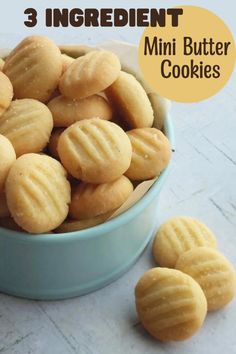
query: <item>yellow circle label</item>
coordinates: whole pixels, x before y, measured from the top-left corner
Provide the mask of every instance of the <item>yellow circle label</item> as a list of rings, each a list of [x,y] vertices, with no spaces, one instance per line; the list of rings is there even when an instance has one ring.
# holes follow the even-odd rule
[[[166,17],[166,27],[149,27],[145,29],[140,41],[139,48],[139,63],[145,79],[160,95],[173,100],[181,102],[196,102],[207,98],[217,93],[226,83],[230,77],[234,68],[236,56],[235,45],[233,37],[231,33],[225,24],[218,16],[207,10],[199,7],[189,6],[180,6],[179,8],[183,9],[183,13],[178,19],[178,27],[172,26],[171,17]]]

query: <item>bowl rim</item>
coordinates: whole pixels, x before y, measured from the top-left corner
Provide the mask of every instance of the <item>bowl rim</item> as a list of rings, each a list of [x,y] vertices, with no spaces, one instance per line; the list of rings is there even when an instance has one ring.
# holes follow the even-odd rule
[[[52,243],[59,242],[64,242],[94,238],[100,236],[106,236],[107,233],[127,223],[141,212],[154,199],[161,189],[165,181],[170,170],[171,160],[167,167],[161,173],[159,177],[141,199],[131,207],[117,216],[101,224],[88,228],[84,230],[62,233],[31,234],[12,230],[0,227],[0,238],[17,239],[17,241],[25,243],[31,242],[35,243],[42,242]],[[175,150],[175,144],[173,124],[172,122],[171,115],[168,113],[164,122],[164,132],[170,142],[173,153]]]

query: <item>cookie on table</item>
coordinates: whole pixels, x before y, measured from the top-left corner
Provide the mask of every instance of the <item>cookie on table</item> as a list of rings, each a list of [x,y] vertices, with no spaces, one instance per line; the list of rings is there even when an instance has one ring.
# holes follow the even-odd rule
[[[13,88],[11,83],[9,79],[5,74],[0,71],[0,118],[2,115],[6,110],[9,106],[12,100],[13,96]]]
[[[0,59],[0,71],[2,71],[4,66],[5,62],[1,57]]]
[[[131,142],[132,146],[132,157],[131,164],[129,168],[126,172],[126,176],[132,180],[139,181],[151,179],[159,175],[162,171],[168,164],[170,160],[171,156],[171,147],[169,141],[165,135],[159,130],[155,128],[139,128],[128,131],[127,134]]]
[[[0,192],[4,189],[4,185],[8,174],[11,167],[15,161],[16,159],[16,154],[12,144],[6,137],[0,134]]]
[[[151,127],[153,123],[154,117],[154,113],[151,104],[147,95],[142,85],[138,82],[134,76],[125,72],[121,71],[117,80],[105,91],[107,96],[123,119],[127,122],[130,128],[136,128]]]
[[[147,331],[154,337],[162,341],[177,341],[184,340],[192,336],[201,328],[207,312],[207,304],[206,299],[202,290],[196,281],[189,276],[177,270],[165,268],[153,268],[144,273],[136,285],[135,292],[136,307],[139,319]]]
[[[53,126],[52,114],[45,104],[33,99],[21,99],[13,101],[7,111],[3,115],[0,120],[0,133],[7,137],[11,142],[16,152],[17,156],[27,153],[34,152],[40,152],[48,143]]]
[[[3,71],[9,78],[12,83],[14,90],[15,98],[31,98],[36,99],[42,102],[46,102],[56,88],[58,84],[62,71],[62,65],[61,52],[54,42],[48,38],[43,36],[31,36],[24,39],[9,55],[6,59]]]
[[[113,212],[109,212],[98,216],[87,219],[81,220],[67,220],[60,225],[56,230],[53,230],[57,233],[62,233],[78,231],[84,230],[101,224],[105,222],[111,216]]]
[[[97,117],[106,120],[111,120],[113,112],[111,107],[105,98],[98,95],[94,95],[80,100],[71,99],[60,95],[52,100],[48,103],[48,107],[52,113],[54,122],[54,127],[67,127],[80,120],[92,118]]]
[[[117,125],[111,122],[97,118],[93,118],[80,121],[67,128],[60,136],[58,144],[58,152],[63,165],[72,176],[85,182],[96,184],[104,183],[113,181],[121,177],[128,168],[131,162],[132,148],[129,139],[124,131]]]
[[[85,183],[81,183],[72,191],[72,195],[69,213],[69,216],[73,219],[78,219],[78,220],[91,218],[114,210],[120,207],[128,198],[133,191],[133,186],[127,177],[123,176],[114,181],[107,183],[97,185],[93,184]]]
[[[62,74],[64,74],[64,73],[68,68],[74,61],[75,59],[71,57],[66,54],[62,54]]]
[[[220,309],[231,301],[235,295],[236,291],[236,274],[232,265],[221,253],[214,249],[206,247],[198,247],[190,250],[182,254],[179,258],[176,264],[176,268],[189,275],[199,283],[206,297],[209,311]]]
[[[154,240],[153,245],[153,254],[154,258],[159,265],[166,267],[174,268],[179,257],[185,252],[191,249],[198,247],[206,246],[207,247],[216,248],[217,244],[215,236],[209,228],[198,220],[194,218],[186,216],[178,216],[168,220],[162,224],[157,233]]]
[[[61,135],[64,130],[65,129],[60,129],[58,128],[53,130],[49,140],[48,147],[49,154],[54,158],[59,159],[59,156],[57,148],[58,146],[58,142]]]
[[[7,202],[11,215],[16,223],[23,229],[31,233],[44,233],[52,230],[58,227],[66,218],[68,214],[70,200],[71,196],[70,185],[66,177],[66,172],[62,165],[56,160],[46,155],[34,154],[25,154],[16,160],[11,169],[8,175],[5,187]]]
[[[73,64],[69,66],[69,67],[60,79],[59,88],[62,94],[67,97],[72,98],[78,99],[85,98],[92,95],[96,94],[104,90],[114,82],[117,78],[120,72],[121,68],[120,62],[118,57],[111,52],[102,50],[100,51],[93,51],[75,60]]]

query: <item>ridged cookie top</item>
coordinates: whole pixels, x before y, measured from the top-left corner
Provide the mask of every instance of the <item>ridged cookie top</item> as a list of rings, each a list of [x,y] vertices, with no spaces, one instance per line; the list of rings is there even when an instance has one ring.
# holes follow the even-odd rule
[[[61,161],[70,174],[76,178],[81,179],[82,181],[96,184],[110,182],[120,177],[129,167],[131,160],[132,149],[130,141],[124,131],[114,123],[96,118],[91,118],[75,123],[64,131],[59,138],[58,151]]]
[[[13,96],[13,88],[11,83],[9,79],[4,73],[0,72],[0,118],[2,115],[6,110],[9,106],[12,100]]]
[[[9,108],[0,119],[0,133],[7,137],[13,145],[17,155],[19,156],[25,153],[39,152],[47,145],[53,126],[53,121],[51,113],[47,106],[37,100],[29,99],[13,100]]]
[[[106,120],[110,120],[112,117],[113,111],[107,100],[97,94],[92,96],[79,100],[67,98],[63,96],[59,96],[53,99],[48,103],[48,107],[52,113],[55,127],[67,127],[80,120],[92,118],[97,117]]]
[[[62,72],[62,60],[60,51],[53,41],[43,36],[32,36],[24,39],[10,54],[7,58],[4,67],[4,72],[9,78],[13,84],[14,92],[16,98],[33,98],[43,102],[47,101],[57,86]]]
[[[171,340],[182,340],[191,337],[201,326],[205,318],[207,309],[206,299],[202,290],[198,284],[189,276],[179,271],[165,268],[154,268],[144,273],[144,274],[138,282],[135,289],[136,306],[139,318],[146,329],[156,338],[164,341]]]
[[[108,97],[122,117],[128,124],[130,128],[136,128],[151,127],[153,123],[154,117],[153,109],[146,93],[142,85],[138,82],[134,76],[125,72],[121,71],[117,79],[106,91]]]
[[[196,219],[190,217],[180,216],[168,220],[163,224],[162,224],[155,237],[153,245],[153,255],[158,264],[162,266],[169,267],[174,267],[180,255],[188,250],[198,247],[205,246],[215,248],[217,247],[216,239],[213,233],[202,223]]]
[[[151,179],[159,175],[162,171],[168,164],[170,160],[171,156],[171,149],[169,141],[163,133],[159,130],[155,128],[139,128],[126,132],[131,142],[132,146],[132,157],[131,164],[129,168],[126,173],[126,176],[133,180],[138,180],[136,181]]]
[[[17,224],[30,233],[42,233],[50,231],[59,226],[65,219],[68,213],[68,205],[70,202],[70,185],[66,178],[66,172],[60,163],[56,160],[46,155],[34,154],[26,154],[17,159],[12,167],[8,176],[6,184],[6,191],[7,203],[11,214]]]
[[[189,275],[199,283],[206,297],[209,311],[218,309],[224,306],[230,302],[234,296],[236,291],[236,276],[234,268],[226,258],[219,252],[211,248],[205,247],[199,247],[188,251],[182,254],[178,260],[175,268],[178,269]]]
[[[3,191],[5,182],[10,169],[12,165],[15,161],[16,160],[16,156],[15,151],[10,141],[4,136],[0,134],[0,193]]]
[[[122,175],[120,178],[114,181],[107,183],[97,185],[85,183],[80,183],[72,192],[72,197],[69,214],[72,219],[82,219],[91,218],[108,212],[116,209],[120,207],[127,199],[133,191],[133,186],[129,179]]]
[[[121,69],[120,63],[118,57],[111,52],[102,50],[103,51],[94,51],[89,53],[84,56],[77,59],[68,68],[61,78],[59,86],[61,93],[65,96],[72,98],[81,99],[92,95],[104,90],[114,82],[117,78]]]

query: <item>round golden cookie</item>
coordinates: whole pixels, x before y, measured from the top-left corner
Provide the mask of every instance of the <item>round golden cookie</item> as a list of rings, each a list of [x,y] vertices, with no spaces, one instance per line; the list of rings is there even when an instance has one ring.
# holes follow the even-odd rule
[[[135,292],[136,307],[140,321],[148,332],[157,339],[164,341],[177,341],[184,340],[194,335],[201,327],[205,318],[207,310],[207,304],[206,299],[202,290],[196,281],[189,276],[177,270],[165,268],[154,268],[144,273],[136,285]]]
[[[0,118],[2,115],[6,110],[9,106],[12,100],[13,96],[13,88],[11,83],[9,79],[5,74],[0,71]]]
[[[10,213],[8,208],[6,198],[5,193],[2,189],[2,191],[0,191],[0,219],[2,218],[6,218],[10,216]]]
[[[129,168],[126,172],[126,176],[132,180],[138,181],[151,179],[159,175],[162,171],[168,164],[170,160],[171,156],[171,147],[169,141],[163,133],[159,130],[155,128],[139,128],[126,132],[131,142],[132,146],[132,157],[131,164]]]
[[[56,160],[46,155],[34,154],[25,154],[16,160],[9,173],[5,187],[8,207],[15,222],[23,229],[31,233],[42,233],[50,231],[56,228],[66,219],[68,212],[70,200],[70,185],[66,178],[66,172],[60,163]]]
[[[216,239],[213,233],[202,223],[196,219],[191,217],[183,216],[178,216],[168,220],[164,223],[160,227],[155,237],[153,244],[153,255],[156,262],[162,266],[167,267],[174,268],[179,257],[185,252],[191,249],[204,246],[213,248],[217,247]]]
[[[45,102],[49,99],[52,93],[57,87],[62,71],[62,65],[61,52],[54,42],[48,38],[43,36],[31,36],[24,39],[10,54],[5,61],[4,72],[9,78],[13,84],[14,92],[16,98],[32,98],[40,101]]]
[[[17,156],[27,153],[34,152],[40,152],[48,143],[53,126],[52,114],[45,104],[33,99],[23,99],[12,101],[12,102],[9,108],[3,115],[0,120],[0,133],[7,137],[13,145],[16,152]]]
[[[15,161],[16,160],[16,156],[15,151],[10,141],[4,136],[0,134],[0,193],[4,188],[5,181],[7,177],[7,176],[12,165]]]
[[[63,233],[70,232],[79,231],[99,225],[103,223],[111,216],[113,212],[109,212],[92,218],[81,220],[67,220],[64,222],[55,230],[54,231],[58,233]]]
[[[93,51],[80,58],[76,59],[73,64],[69,66],[69,67],[60,79],[59,88],[62,94],[67,97],[78,99],[85,98],[92,95],[96,94],[104,90],[114,82],[117,78],[119,74],[121,67],[119,60],[117,56],[111,52],[102,50],[103,51]]]
[[[133,191],[133,186],[127,177],[123,176],[114,181],[107,183],[97,185],[93,184],[85,183],[80,183],[72,192],[72,197],[69,212],[69,216],[73,219],[78,219],[78,220],[91,218],[114,210],[120,207],[128,198]]]
[[[74,61],[75,59],[71,57],[66,54],[62,54],[62,74],[64,74],[64,73],[68,68]]]
[[[2,71],[4,66],[5,62],[1,57],[0,59],[0,71]]]
[[[97,117],[106,120],[110,120],[112,117],[112,109],[107,100],[102,97],[98,95],[94,95],[80,100],[78,100],[67,98],[63,96],[59,96],[55,98],[48,103],[48,107],[52,113],[55,127],[67,127],[80,120],[92,118]]]
[[[189,275],[199,283],[206,297],[209,311],[220,309],[231,301],[235,295],[236,291],[236,274],[232,265],[221,253],[214,249],[206,247],[198,247],[200,248],[195,248],[184,253],[180,256],[176,264],[176,269],[180,270]]]
[[[59,159],[59,155],[57,150],[58,144],[59,139],[61,135],[64,130],[65,129],[54,129],[51,134],[48,146],[49,154],[54,158]]]
[[[134,76],[125,72],[121,71],[117,80],[106,90],[106,94],[123,119],[127,122],[130,128],[136,128],[151,127],[153,123],[154,117],[153,109],[146,93],[144,89]]]
[[[109,182],[113,181],[121,177],[128,168],[131,161],[132,149],[130,141],[124,131],[117,125],[111,122],[96,118],[91,118],[74,123],[61,134],[58,145],[58,152],[63,165],[72,176],[85,182],[97,184]]]

